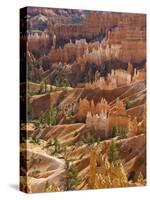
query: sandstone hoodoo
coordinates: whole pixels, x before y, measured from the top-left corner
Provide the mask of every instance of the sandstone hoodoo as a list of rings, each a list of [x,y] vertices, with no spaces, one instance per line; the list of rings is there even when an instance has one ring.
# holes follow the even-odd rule
[[[27,98],[21,97],[21,105],[27,104],[27,122],[22,121],[21,144],[21,159],[24,163],[21,167],[21,189],[26,192],[41,192],[75,190],[120,187],[141,186],[146,184],[146,16],[143,14],[121,13],[61,9],[39,8],[27,8],[27,15],[23,18],[27,24],[27,32],[22,27],[21,36],[21,45],[26,44],[27,51],[22,53],[21,63],[22,69],[24,66],[22,60],[26,58],[27,76]]]

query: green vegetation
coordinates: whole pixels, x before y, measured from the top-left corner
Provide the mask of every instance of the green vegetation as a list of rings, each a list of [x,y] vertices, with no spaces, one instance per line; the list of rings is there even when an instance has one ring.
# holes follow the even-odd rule
[[[62,150],[61,146],[57,139],[58,138],[54,138],[54,142],[53,143],[54,149],[53,154],[58,153],[60,153]]]
[[[36,95],[43,94],[47,92],[47,85],[46,80],[43,84],[43,82],[40,82],[40,86],[39,84],[40,87],[33,90],[32,87],[32,82],[30,87],[30,82],[28,87],[29,95],[34,96],[32,95]]]
[[[66,91],[67,89],[68,88],[64,86],[60,87],[55,87],[54,89],[51,85],[50,88],[48,91],[50,93],[60,91]]]
[[[127,132],[128,134],[127,129],[116,127],[114,125],[112,132],[112,137],[117,137],[118,136],[123,137],[127,137]]]
[[[55,82],[56,86],[49,85],[46,80],[42,81],[39,84],[38,82],[39,86],[36,86],[38,87],[33,89],[32,86],[32,81],[30,86],[30,82],[28,86],[28,91],[30,96],[45,94],[46,94],[59,91],[66,91],[68,86],[69,88],[70,86],[70,84],[67,79],[62,79],[62,78],[60,79],[56,79],[56,84]]]
[[[32,136],[30,143],[36,144],[40,144],[40,139],[39,138],[34,136],[33,138]]]
[[[48,153],[51,155],[60,154],[58,153],[63,153],[65,150],[65,146],[59,143],[58,139],[56,137],[50,140],[49,141],[45,147],[48,148]]]
[[[66,162],[66,176],[64,184],[64,190],[75,190],[78,185],[80,184],[81,180],[81,179],[78,175],[78,171],[76,166],[72,164],[71,166],[67,160]]]
[[[119,154],[118,150],[117,145],[113,139],[112,142],[110,144],[108,154],[108,159],[110,163],[113,162],[117,161],[119,156]]]
[[[89,132],[85,133],[81,138],[81,140],[80,140],[74,144],[75,143],[71,144],[74,146],[75,145],[77,147],[81,146],[85,144],[89,145],[98,144],[99,144],[101,140],[100,137],[95,137]],[[74,135],[74,137],[78,135],[78,132],[75,132]]]
[[[57,77],[55,80],[56,85],[60,87],[70,87],[70,84],[67,78],[63,77]]]
[[[74,102],[70,103],[68,103],[64,105],[64,109],[65,107],[64,112],[64,113],[66,116],[70,116],[73,115],[74,109]]]
[[[57,124],[57,116],[59,111],[59,107],[57,106],[55,106],[51,108],[47,111],[48,112],[42,113],[41,114],[38,119],[38,120],[40,124],[55,125]]]
[[[97,138],[93,136],[93,135],[89,132],[85,134],[82,138],[83,143],[86,144],[91,145],[95,143],[99,143],[100,142],[100,138]]]
[[[57,114],[58,112],[57,107],[53,107],[55,108],[51,108],[48,112],[46,116],[47,124],[50,125],[56,125],[57,123],[57,119],[56,121]]]

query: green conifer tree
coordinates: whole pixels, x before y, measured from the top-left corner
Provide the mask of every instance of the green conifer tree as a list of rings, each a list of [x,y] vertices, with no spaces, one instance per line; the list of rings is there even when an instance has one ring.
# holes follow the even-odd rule
[[[118,160],[119,153],[118,150],[117,145],[113,139],[111,143],[111,145],[110,143],[108,154],[108,158],[109,162],[116,162],[114,161]]]
[[[67,190],[75,190],[78,184],[79,185],[81,181],[81,179],[78,175],[78,171],[75,165],[70,165],[68,160],[67,162],[66,160],[66,178],[64,184],[64,189]]]

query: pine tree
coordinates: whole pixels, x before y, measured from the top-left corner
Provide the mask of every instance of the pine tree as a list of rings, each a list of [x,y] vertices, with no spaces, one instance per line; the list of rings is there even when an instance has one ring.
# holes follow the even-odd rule
[[[54,153],[59,153],[61,150],[61,146],[57,139],[58,138],[54,138],[54,143],[53,143],[55,150],[54,148]]]
[[[66,161],[66,177],[64,185],[64,189],[67,190],[75,190],[78,185],[80,184],[81,180],[81,179],[78,175],[78,171],[76,166],[72,164],[71,166],[69,162],[70,161]]]
[[[119,159],[118,158],[119,153],[117,147],[117,146],[114,140],[113,139],[109,147],[108,158],[109,162],[112,163],[110,162],[114,162]]]
[[[50,109],[47,114],[47,124],[50,125],[51,125],[51,118],[50,113],[51,115],[50,111]]]

